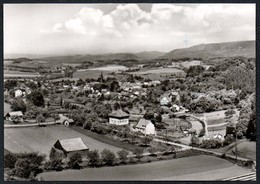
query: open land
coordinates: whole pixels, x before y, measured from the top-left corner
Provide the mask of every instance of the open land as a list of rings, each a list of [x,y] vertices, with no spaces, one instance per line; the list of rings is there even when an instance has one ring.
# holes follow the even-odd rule
[[[8,150],[15,153],[24,152],[37,152],[49,155],[50,149],[58,139],[66,139],[70,138],[81,137],[84,143],[92,150],[97,149],[101,151],[105,148],[107,148],[114,152],[121,150],[121,148],[103,143],[98,141],[83,134],[66,127],[62,126],[54,125],[56,126],[39,127],[21,128],[4,128],[4,147]]]
[[[212,180],[216,179],[234,176],[241,174],[249,173],[250,170],[236,166],[226,160],[210,156],[202,155],[200,156],[195,156],[182,158],[173,160],[161,161],[143,164],[131,165],[112,167],[94,168],[90,168],[79,170],[68,170],[60,172],[47,172],[40,175],[44,181],[65,181],[76,180],[80,181],[87,180],[150,180],[175,180],[189,180],[195,178],[198,180],[203,179],[208,179]],[[194,174],[193,178],[185,177],[192,174]],[[215,173],[212,175],[210,174]]]

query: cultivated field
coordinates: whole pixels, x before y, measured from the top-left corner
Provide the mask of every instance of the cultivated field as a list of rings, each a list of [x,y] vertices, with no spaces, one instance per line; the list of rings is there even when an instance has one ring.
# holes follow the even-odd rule
[[[92,150],[97,149],[101,151],[105,148],[107,148],[114,152],[121,150],[122,149],[108,144],[103,143],[71,129],[63,126],[64,125],[55,125],[53,126],[41,127],[19,128],[4,128],[4,148],[10,151],[15,153],[22,152],[30,152],[37,151],[44,154],[49,155],[49,152],[54,143],[59,139],[61,139],[81,137],[84,143]]]
[[[41,75],[37,73],[27,72],[22,72],[16,71],[4,70],[4,77],[38,77]]]
[[[170,74],[177,73],[181,73],[184,71],[174,68],[160,68],[156,69],[153,69],[144,71],[130,72],[132,74],[142,75],[147,74],[157,74],[166,73]]]
[[[247,173],[250,171],[248,170],[234,165],[226,160],[210,156],[202,155],[200,156],[194,156],[171,160],[161,161],[143,164],[121,166],[113,167],[91,168],[84,169],[80,170],[67,170],[59,172],[47,172],[40,175],[44,181],[63,181],[82,180],[80,181],[89,180],[171,180],[175,179],[182,180],[190,180],[194,179],[185,176],[195,174],[197,181],[206,177],[210,180],[215,180]],[[211,173],[215,173],[212,176]]]
[[[114,71],[123,71],[129,69],[127,67],[120,65],[108,65],[106,66],[101,67],[86,69],[88,70],[92,70],[105,71],[109,71],[113,72]]]

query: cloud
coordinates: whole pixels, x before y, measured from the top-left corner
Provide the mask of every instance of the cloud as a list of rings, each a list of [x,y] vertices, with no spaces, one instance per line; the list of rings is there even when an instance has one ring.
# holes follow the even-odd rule
[[[56,23],[48,30],[41,29],[42,34],[59,34],[64,33],[72,39],[77,39],[77,35],[81,35],[80,38],[85,38],[75,43],[85,42],[91,43],[93,47],[109,47],[108,44],[117,45],[114,50],[123,48],[127,49],[136,47],[135,50],[159,50],[155,48],[162,48],[166,50],[170,50],[180,46],[183,42],[184,36],[186,32],[190,40],[189,43],[198,44],[204,42],[212,42],[231,41],[245,39],[255,39],[255,6],[252,4],[191,4],[187,5],[171,4],[153,4],[149,12],[143,10],[136,4],[118,4],[115,9],[105,14],[102,10],[96,8],[84,7],[73,17],[63,22]]]

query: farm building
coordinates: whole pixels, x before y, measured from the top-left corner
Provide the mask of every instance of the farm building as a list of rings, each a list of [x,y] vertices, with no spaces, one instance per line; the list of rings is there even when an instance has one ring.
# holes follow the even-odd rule
[[[134,125],[134,131],[138,131],[146,135],[154,135],[156,134],[154,125],[153,124],[150,120],[147,120],[143,118],[141,119],[140,119],[138,123],[137,123],[135,127]]]
[[[23,113],[20,111],[12,111],[14,112],[10,112],[6,114],[4,118],[6,119],[4,120],[14,121],[14,119],[12,118],[18,117],[17,120],[21,122],[23,122]]]
[[[109,114],[109,124],[122,125],[128,125],[129,123],[129,114],[126,113],[120,109],[119,109],[115,111],[113,111],[113,112]]]
[[[57,140],[53,147],[56,149],[61,150],[65,156],[69,156],[69,154],[77,152],[83,154],[81,155],[85,155],[89,149],[87,145],[83,142],[81,138],[70,138],[72,139],[67,139]]]

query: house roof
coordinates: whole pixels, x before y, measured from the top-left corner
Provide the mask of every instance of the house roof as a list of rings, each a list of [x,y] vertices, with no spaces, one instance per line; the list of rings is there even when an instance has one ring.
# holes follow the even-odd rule
[[[19,116],[23,116],[23,113],[20,111],[15,111],[7,113],[8,114],[11,116],[15,116],[15,115]]]
[[[149,121],[151,120],[147,120],[143,118],[141,119],[140,119],[138,123],[137,123],[135,127],[137,128],[144,129],[145,129],[148,124],[153,122]]]
[[[130,115],[128,114],[121,109],[117,109],[119,110],[113,111],[113,112],[109,114],[109,116],[118,117],[125,117]]]
[[[89,149],[88,146],[85,145],[81,138],[72,138],[70,139],[66,139],[58,140],[65,151],[69,152],[74,151],[87,150]]]

